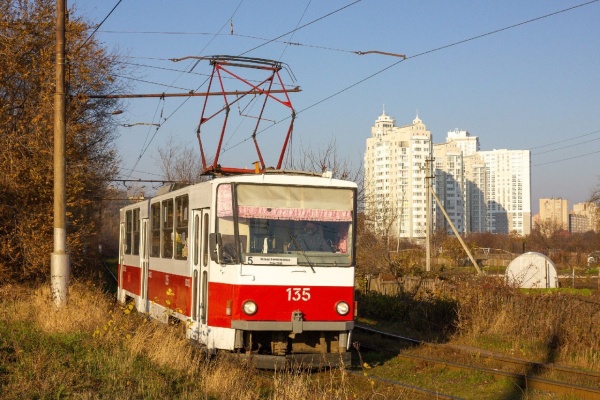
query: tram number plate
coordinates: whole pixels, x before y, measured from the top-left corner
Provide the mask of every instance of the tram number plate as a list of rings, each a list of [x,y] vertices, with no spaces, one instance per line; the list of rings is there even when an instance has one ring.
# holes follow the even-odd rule
[[[290,301],[306,301],[310,300],[311,295],[310,294],[310,288],[288,288],[286,289],[287,295],[287,300]]]

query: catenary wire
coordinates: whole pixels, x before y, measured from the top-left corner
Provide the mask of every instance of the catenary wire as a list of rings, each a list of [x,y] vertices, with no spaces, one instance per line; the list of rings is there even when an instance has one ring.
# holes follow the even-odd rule
[[[110,16],[120,4],[121,4],[122,0],[119,0],[116,4],[106,16],[95,28],[92,32],[79,47],[76,52],[84,46],[89,40],[97,31]]]
[[[159,34],[168,35],[205,35],[228,36],[253,39],[278,43],[293,46],[313,48],[330,51],[358,54],[361,52],[360,51],[337,48],[289,41],[281,40],[273,40],[257,36],[240,34],[234,33],[232,36],[231,34],[195,32],[167,31],[98,31],[102,33],[127,34],[152,34],[161,35]],[[127,58],[167,61],[171,61],[171,59],[165,58],[146,57],[138,56],[123,56]]]
[[[575,147],[584,144],[600,140],[600,138],[594,138],[596,139],[592,139],[585,141],[564,146],[562,146],[558,148],[548,150],[541,152],[532,152],[532,155],[536,156],[548,153],[566,149],[567,148]]]
[[[563,9],[518,23],[465,39],[409,56],[390,65],[316,102],[295,113],[297,115],[325,102],[375,77],[405,61],[443,50],[498,33],[544,19],[598,2],[599,0],[592,0],[587,2]],[[341,10],[362,1],[358,0],[341,8],[301,26],[293,30],[268,41],[245,52],[239,55],[244,55],[265,45],[275,41],[297,30],[301,29]],[[222,153],[232,149],[251,139],[247,138],[223,150]],[[275,124],[269,126],[258,132],[257,135],[262,133],[271,128],[275,125],[290,118],[290,116],[279,121]],[[171,113],[167,119],[180,109],[188,99],[187,99]],[[141,157],[145,152],[158,131],[158,128],[148,145],[142,152]],[[557,161],[563,161],[571,158],[569,158]],[[598,153],[594,152],[585,155]],[[546,164],[537,164],[541,166]]]
[[[139,163],[141,159],[146,152],[159,131],[162,125],[162,124],[156,128],[156,129],[150,140],[145,147],[143,145],[139,155],[133,167],[134,170]],[[175,109],[169,116],[164,119],[163,124],[166,122],[180,109],[190,100],[190,96],[181,102],[179,106],[175,108]],[[228,21],[232,19],[237,12],[244,1],[245,0],[241,0],[238,4],[232,15]],[[212,42],[216,36],[216,34],[204,47],[200,53]],[[171,84],[172,85],[183,75],[183,71]],[[207,82],[208,78],[196,89],[198,90]],[[226,25],[225,23],[217,34],[221,32]],[[192,66],[188,72],[192,72],[195,66]]]
[[[592,152],[591,152],[574,156],[561,159],[538,164],[532,165],[532,167],[536,167],[546,165],[552,164],[560,162],[569,160],[576,159],[587,156],[600,153],[600,150]]]
[[[531,23],[582,7],[596,3],[600,0],[592,0],[587,2],[563,9],[521,22],[488,32],[465,39],[409,56],[393,63],[386,67],[324,98],[296,112],[297,115],[325,102],[375,77],[405,61],[409,60],[453,47],[511,29]],[[246,139],[222,151],[224,152],[235,148],[250,139]],[[258,135],[272,128],[275,124],[267,127],[256,133]],[[277,122],[278,123],[283,122],[291,117],[287,117]],[[282,35],[275,39],[278,39],[286,35]]]
[[[304,28],[323,19],[335,14],[362,1],[363,0],[357,0],[353,2],[331,12],[309,22],[299,27],[298,27],[291,31],[285,33],[262,44],[255,47],[240,54],[239,55],[241,56],[246,54],[266,45],[279,39],[289,34]]]
[[[596,131],[566,139],[560,141],[554,142],[547,144],[542,145],[533,147],[530,148],[530,150],[547,147],[566,142],[569,142],[575,139],[576,139],[588,136],[595,134],[600,133],[600,130],[596,130]],[[543,153],[539,153],[537,154],[541,154]],[[587,142],[582,142],[585,143]],[[553,151],[555,150],[550,150]]]

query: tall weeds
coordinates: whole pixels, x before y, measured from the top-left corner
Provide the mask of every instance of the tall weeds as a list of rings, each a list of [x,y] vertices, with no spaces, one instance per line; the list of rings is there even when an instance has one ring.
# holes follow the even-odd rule
[[[459,281],[456,290],[456,297],[458,306],[457,327],[457,335],[474,340],[484,336],[496,338],[506,343],[510,341],[515,349],[522,348],[525,342],[536,351],[538,357],[547,362],[565,362],[593,369],[600,369],[600,301],[588,296],[581,296],[559,291],[523,291],[506,285],[501,281],[489,278]]]
[[[260,374],[243,361],[225,356],[209,357],[201,347],[192,345],[185,337],[182,326],[170,326],[153,321],[135,313],[132,306],[116,304],[113,296],[109,296],[93,286],[75,282],[70,287],[69,303],[61,309],[54,308],[49,287],[31,289],[18,286],[0,286],[0,399],[40,398],[123,399],[160,399],[168,397],[182,399],[331,399],[356,397],[351,391],[343,371],[333,370],[321,375],[312,375],[302,370],[280,371],[273,375]]]

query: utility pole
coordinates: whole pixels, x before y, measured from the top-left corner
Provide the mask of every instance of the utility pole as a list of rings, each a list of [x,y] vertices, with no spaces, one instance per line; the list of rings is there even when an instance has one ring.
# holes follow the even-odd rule
[[[431,192],[436,200],[439,207],[446,219],[455,235],[459,241],[461,245],[467,254],[473,265],[477,271],[481,276],[482,272],[475,259],[463,240],[460,235],[460,234],[454,225],[451,219],[447,213],[443,204],[433,189]]]
[[[69,256],[66,249],[66,116],[65,69],[65,62],[66,0],[56,0],[56,83],[54,99],[54,229],[53,233],[54,241],[54,250],[51,256],[51,285],[53,301],[57,307],[66,305],[68,297],[68,286],[70,271],[70,265]]]

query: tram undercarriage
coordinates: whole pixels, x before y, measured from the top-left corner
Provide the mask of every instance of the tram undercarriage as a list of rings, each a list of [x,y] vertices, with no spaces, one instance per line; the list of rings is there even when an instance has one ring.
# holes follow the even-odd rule
[[[251,357],[251,361],[255,367],[269,369],[296,366],[307,368],[336,367],[342,365],[350,365],[351,359],[351,353],[347,351],[349,336],[349,331],[306,331],[299,333],[280,331],[250,331],[236,330],[236,348],[246,355]]]

